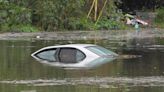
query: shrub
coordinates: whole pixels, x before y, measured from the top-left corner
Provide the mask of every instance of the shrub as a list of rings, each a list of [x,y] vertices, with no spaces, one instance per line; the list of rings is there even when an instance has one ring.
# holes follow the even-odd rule
[[[68,22],[68,29],[71,30],[91,30],[93,28],[94,24],[94,23],[86,18],[70,18]]]
[[[156,13],[157,11],[157,15],[155,19],[155,25],[158,25],[156,26],[164,28],[164,6],[163,8],[157,9]]]
[[[31,25],[14,25],[10,27],[10,31],[15,32],[38,32],[39,30],[35,27]]]
[[[30,25],[32,23],[31,19],[32,13],[31,15],[31,10],[24,7],[21,7],[12,3],[10,3],[6,1],[1,1],[0,4],[0,25],[1,31],[10,31],[13,27],[14,26],[19,27],[16,29],[21,28],[26,26],[21,26],[20,28],[20,25]]]
[[[96,29],[100,30],[104,30],[102,29],[107,30],[114,30],[125,29],[126,27],[126,25],[122,22],[110,19],[106,17],[103,17],[98,23],[97,22]]]

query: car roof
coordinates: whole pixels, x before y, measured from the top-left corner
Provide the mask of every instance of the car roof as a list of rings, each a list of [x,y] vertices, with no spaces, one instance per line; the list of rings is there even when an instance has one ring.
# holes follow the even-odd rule
[[[66,45],[61,45],[51,46],[45,47],[48,48],[56,48],[65,47],[69,47],[80,48],[84,48],[90,46],[97,46],[93,44],[68,44]]]

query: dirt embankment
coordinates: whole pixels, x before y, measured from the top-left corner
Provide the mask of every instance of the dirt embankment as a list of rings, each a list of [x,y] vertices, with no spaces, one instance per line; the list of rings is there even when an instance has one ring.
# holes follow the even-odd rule
[[[98,39],[111,39],[109,40],[119,39],[123,40],[124,39],[141,38],[154,37],[164,37],[164,29],[143,29],[145,30],[141,30],[138,34],[134,31],[136,30],[127,30],[129,31],[123,30],[115,30],[109,31],[111,30],[103,31],[72,31],[64,31],[46,32],[29,33],[1,33],[0,36],[0,40],[81,40]]]

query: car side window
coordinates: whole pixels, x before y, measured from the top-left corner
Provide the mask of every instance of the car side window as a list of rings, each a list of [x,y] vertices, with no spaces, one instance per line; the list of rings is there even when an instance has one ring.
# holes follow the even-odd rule
[[[79,62],[83,60],[84,58],[85,60],[85,56],[86,57],[84,53],[79,50],[77,50],[76,55],[76,61]]]
[[[79,50],[78,50],[74,48],[61,48],[59,54],[59,62],[66,63],[77,63],[83,60],[84,58],[85,60],[85,54]]]
[[[52,62],[56,61],[55,52],[56,54],[56,49],[49,49],[42,51],[36,54],[37,57],[41,59],[49,61],[54,61]]]

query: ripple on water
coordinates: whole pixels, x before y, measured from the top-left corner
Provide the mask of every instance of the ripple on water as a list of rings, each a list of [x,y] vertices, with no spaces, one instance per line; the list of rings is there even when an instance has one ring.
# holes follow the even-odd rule
[[[134,87],[139,86],[149,87],[152,86],[164,86],[164,77],[157,76],[153,76],[151,77],[136,77],[132,78],[128,77],[105,77],[101,78],[97,77],[93,77],[77,78],[71,78],[59,79],[61,80],[57,79],[45,79],[29,80],[6,80],[0,81],[1,84],[7,84],[20,85],[37,86],[47,86],[64,85],[92,85],[99,86],[101,88],[116,88],[118,86]]]

